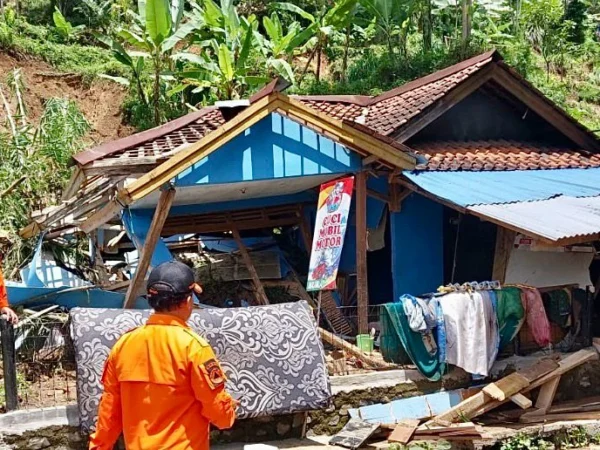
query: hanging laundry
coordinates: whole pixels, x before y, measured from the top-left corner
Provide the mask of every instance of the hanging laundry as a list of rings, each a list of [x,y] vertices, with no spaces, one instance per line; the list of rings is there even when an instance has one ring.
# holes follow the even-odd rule
[[[497,301],[497,316],[500,338],[500,350],[507,345],[515,338],[524,322],[525,318],[525,313],[521,296],[521,289],[514,287],[506,287],[496,291]]]
[[[462,368],[469,373],[487,376],[495,357],[497,343],[495,335],[497,327],[492,304],[489,299],[484,300],[480,292],[470,293],[451,293],[438,299],[443,311],[446,336],[446,362]]]
[[[446,334],[443,311],[441,306],[437,298],[430,299],[430,307],[435,308],[436,316],[436,339],[438,347],[438,357],[440,363],[445,364],[446,362],[446,347],[447,343]]]
[[[446,365],[440,362],[436,345],[432,332],[421,333],[412,331],[409,325],[409,320],[405,313],[403,304],[404,300],[401,297],[397,303],[387,304],[383,305],[381,312],[381,320],[393,325],[393,330],[402,343],[406,352],[419,371],[431,381],[439,381],[446,369]]]
[[[498,355],[500,347],[500,336],[497,315],[497,300],[496,293],[491,290],[485,290],[480,292],[484,302],[488,302],[492,309],[491,320],[488,328],[489,332],[488,338],[490,343],[489,356],[489,365],[488,370],[490,370]]]
[[[537,345],[544,348],[551,344],[551,331],[550,324],[542,299],[541,295],[536,288],[522,287],[523,298],[524,300],[523,305],[525,310],[526,322],[529,329]]]
[[[435,311],[431,310],[427,302],[421,298],[417,298],[411,295],[406,294],[401,297],[401,302],[404,308],[404,311],[408,320],[411,330],[423,333],[432,330],[436,325]]]
[[[544,304],[550,321],[564,328],[568,327],[570,323],[571,307],[571,301],[569,292],[564,289],[559,289],[550,291],[543,294]]]

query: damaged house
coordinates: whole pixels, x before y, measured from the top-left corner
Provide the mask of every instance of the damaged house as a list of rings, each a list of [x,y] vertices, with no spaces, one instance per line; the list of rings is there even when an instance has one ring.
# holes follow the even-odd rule
[[[199,267],[200,282],[213,278],[243,285],[241,289],[217,290],[211,306],[266,305],[295,298],[306,300],[321,311],[321,325],[338,338],[367,334],[373,328],[382,327],[379,305],[394,303],[404,294],[422,296],[443,286],[487,282],[536,288],[541,293],[567,290],[569,298],[568,322],[551,324],[551,345],[561,344],[569,332],[585,346],[592,345],[593,298],[600,287],[600,269],[596,256],[600,234],[600,142],[595,135],[565,113],[503,62],[502,57],[493,50],[374,97],[357,95],[286,96],[284,82],[275,80],[248,100],[224,102],[198,110],[162,126],[92,148],[74,156],[75,170],[61,205],[35,213],[21,236],[54,239],[80,230],[89,235],[98,251],[98,262],[116,260],[127,266],[119,277],[122,306],[143,308],[144,277],[149,268],[178,255]],[[354,176],[354,191],[335,291],[323,291],[318,304],[304,289],[308,254],[312,246],[319,185],[347,176]],[[540,345],[527,327],[515,331],[509,353],[538,350]],[[282,301],[274,298],[274,289],[286,291]],[[389,354],[390,340],[386,361],[409,362]],[[134,260],[125,255],[134,250]],[[575,348],[570,340],[565,350]]]

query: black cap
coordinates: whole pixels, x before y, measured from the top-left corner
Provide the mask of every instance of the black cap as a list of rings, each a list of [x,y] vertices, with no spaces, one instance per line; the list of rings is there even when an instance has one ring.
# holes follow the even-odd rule
[[[147,290],[149,295],[171,295],[180,296],[187,295],[191,293],[195,282],[194,273],[192,269],[183,263],[175,260],[174,260],[157,265],[151,272],[147,284]]]

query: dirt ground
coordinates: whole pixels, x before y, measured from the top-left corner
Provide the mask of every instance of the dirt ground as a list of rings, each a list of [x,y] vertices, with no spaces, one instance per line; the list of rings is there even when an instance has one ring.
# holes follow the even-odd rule
[[[48,99],[54,97],[69,98],[75,101],[91,125],[92,130],[88,137],[90,146],[130,135],[134,130],[130,127],[122,124],[122,113],[121,106],[126,96],[126,90],[121,86],[113,82],[101,79],[93,82],[91,86],[84,86],[80,77],[76,75],[62,74],[44,62],[28,58],[18,59],[0,52],[0,83],[4,83],[8,74],[16,68],[20,68],[25,86],[24,96],[29,118],[35,123],[43,111],[44,102]],[[2,110],[0,117],[4,116]]]

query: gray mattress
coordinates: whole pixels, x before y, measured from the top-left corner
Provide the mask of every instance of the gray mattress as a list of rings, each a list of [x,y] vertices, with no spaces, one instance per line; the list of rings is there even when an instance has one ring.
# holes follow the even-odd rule
[[[323,349],[310,309],[304,301],[277,305],[224,309],[217,308],[201,310],[193,314],[189,322],[191,327],[210,342],[228,378],[227,387],[230,393],[241,402],[238,412],[239,419],[296,412],[318,409],[326,405],[331,395]],[[87,308],[73,308],[71,312],[71,330],[76,354],[78,403],[82,428],[85,433],[94,429],[98,406],[102,391],[101,378],[105,361],[111,348],[122,334],[144,323],[151,311]]]

